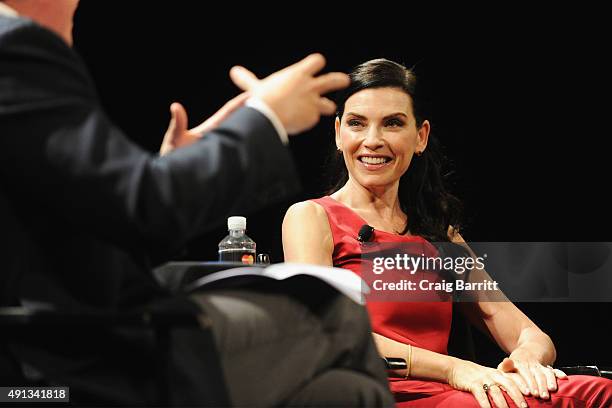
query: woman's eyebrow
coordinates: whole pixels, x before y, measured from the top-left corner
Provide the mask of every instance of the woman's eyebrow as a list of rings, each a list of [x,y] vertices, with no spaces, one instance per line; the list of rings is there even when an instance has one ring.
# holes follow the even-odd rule
[[[383,121],[384,120],[399,116],[404,116],[402,117],[408,118],[408,115],[403,112],[395,112],[395,113],[388,115],[384,117],[383,116]]]
[[[405,118],[409,118],[407,114],[403,112],[397,112],[390,114],[383,117],[383,121],[394,117],[401,116]],[[346,116],[352,116],[359,119],[364,119],[366,121],[367,117],[353,112],[348,112],[347,111]]]
[[[364,116],[353,112],[349,112],[345,115],[350,116],[348,115],[353,116],[360,119],[368,119]]]

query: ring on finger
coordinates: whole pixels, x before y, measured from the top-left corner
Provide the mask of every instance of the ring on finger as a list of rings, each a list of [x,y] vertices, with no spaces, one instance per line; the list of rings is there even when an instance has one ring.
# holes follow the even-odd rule
[[[483,386],[482,385],[484,391],[487,392],[493,387],[495,386],[499,387],[499,385],[495,383],[490,383],[492,384],[486,383],[484,383]]]

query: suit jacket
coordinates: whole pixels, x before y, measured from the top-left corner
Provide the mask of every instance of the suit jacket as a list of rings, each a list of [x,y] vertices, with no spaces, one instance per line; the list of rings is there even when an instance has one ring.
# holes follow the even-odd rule
[[[297,192],[298,182],[290,154],[266,116],[251,108],[242,108],[195,144],[162,157],[152,155],[131,142],[108,118],[100,106],[93,82],[80,58],[55,34],[26,19],[0,17],[0,223],[2,266],[0,270],[0,305],[39,303],[70,311],[112,311],[135,307],[168,297],[168,293],[152,278],[151,266],[167,259],[193,237],[224,221],[227,216],[254,210],[278,199]],[[84,365],[95,366],[93,355],[104,361],[110,353],[98,353],[92,344],[66,346],[64,337],[53,338],[51,329],[48,339],[28,338],[14,352],[42,371],[72,372],[74,382],[86,370]],[[144,372],[150,368],[149,356],[139,355]],[[104,369],[97,370],[107,380],[118,373]],[[127,354],[135,355],[141,346],[131,345]],[[91,382],[89,387],[98,387],[100,382]]]
[[[57,307],[74,308],[85,307],[111,309],[139,303],[164,294],[149,274],[151,265],[166,260],[192,238],[213,225],[218,225],[229,215],[251,211],[296,191],[298,184],[290,153],[283,145],[269,120],[255,109],[242,108],[194,145],[161,157],[151,155],[134,144],[107,118],[99,103],[94,86],[81,59],[56,35],[28,20],[0,17],[0,188],[27,235],[27,243],[17,250],[27,252],[28,267],[19,271],[22,276],[17,298],[51,303]],[[3,250],[15,253],[10,245]]]

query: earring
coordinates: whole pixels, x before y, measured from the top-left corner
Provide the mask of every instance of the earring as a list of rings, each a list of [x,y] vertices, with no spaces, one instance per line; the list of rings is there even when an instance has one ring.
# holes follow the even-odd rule
[[[416,151],[415,153],[417,157],[420,157],[423,153],[423,151]]]

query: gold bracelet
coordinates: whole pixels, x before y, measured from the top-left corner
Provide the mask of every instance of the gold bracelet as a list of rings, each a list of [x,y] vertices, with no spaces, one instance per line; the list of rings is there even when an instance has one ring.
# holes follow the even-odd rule
[[[408,344],[408,352],[407,365],[405,379],[407,379],[410,377],[412,361],[412,345]]]

